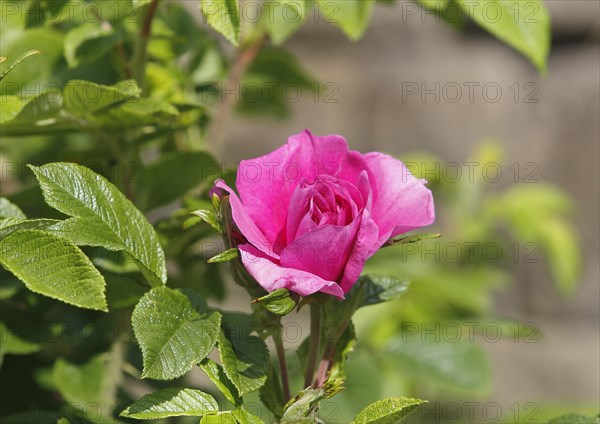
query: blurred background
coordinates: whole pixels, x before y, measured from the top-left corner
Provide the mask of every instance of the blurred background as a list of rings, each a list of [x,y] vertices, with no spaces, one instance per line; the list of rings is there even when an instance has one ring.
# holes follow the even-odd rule
[[[429,405],[413,415],[408,422],[539,423],[569,411],[598,415],[600,391],[600,2],[593,0],[545,0],[552,19],[552,43],[546,75],[541,75],[524,57],[469,21],[451,25],[412,2],[382,0],[374,9],[372,21],[361,41],[352,42],[314,10],[284,48],[268,46],[250,63],[240,87],[279,83],[274,101],[265,101],[264,91],[253,102],[226,83],[234,49],[202,22],[197,1],[165,1],[159,8],[148,49],[145,91],[156,103],[146,110],[121,108],[120,102],[101,111],[69,109],[65,121],[51,109],[37,108],[14,120],[1,117],[1,192],[32,217],[54,217],[57,213],[45,206],[33,177],[23,165],[72,160],[89,166],[119,186],[154,223],[169,258],[169,285],[195,288],[217,307],[250,312],[247,294],[229,279],[226,266],[206,265],[217,237],[207,226],[189,222],[189,212],[207,207],[211,173],[196,171],[213,160],[196,151],[206,147],[216,155],[220,168],[231,170],[242,160],[268,153],[305,128],[318,135],[342,134],[356,151],[381,151],[403,159],[413,173],[428,180],[436,202],[437,223],[428,230],[443,236],[410,245],[386,247],[368,262],[366,272],[410,280],[410,289],[398,300],[360,310],[354,319],[358,340],[347,366],[347,390],[320,409],[326,423],[348,423],[366,404],[387,396],[412,396],[430,400]],[[11,323],[33,316],[37,323],[92,323],[105,332],[92,342],[79,326],[73,339],[58,338],[35,355],[6,355],[0,371],[3,402],[10,414],[25,408],[58,408],[62,401],[90,401],[97,394],[63,390],[55,369],[56,357],[80,364],[112,345],[111,330],[123,322],[77,309],[27,292],[3,270],[1,319]],[[22,22],[17,18],[0,28],[0,53],[15,58],[30,49],[44,49],[44,54],[26,60],[2,82],[0,94],[33,98],[44,84],[61,88],[75,78],[109,86],[127,78],[115,45],[133,56],[138,20],[109,22],[119,34],[115,42],[112,32],[99,36],[100,44],[85,39],[68,55],[63,49],[63,35],[77,29],[80,21]],[[127,292],[126,280],[142,280],[136,269],[96,248],[85,251],[107,278],[109,309],[129,311],[148,287]],[[132,337],[120,392],[114,388],[112,412],[161,385],[138,379],[142,358]],[[285,337],[291,368],[300,366],[295,354],[303,338],[296,324],[309,328],[305,312],[286,317]],[[210,140],[210,120],[225,102],[237,112],[219,124],[221,144]],[[219,395],[197,368],[183,381]],[[26,119],[49,125],[40,130]]]

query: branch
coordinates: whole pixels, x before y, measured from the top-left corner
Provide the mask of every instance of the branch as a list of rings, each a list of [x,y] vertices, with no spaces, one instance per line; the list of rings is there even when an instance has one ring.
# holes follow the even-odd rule
[[[273,338],[276,348],[282,381],[282,385],[284,397],[284,402],[287,403],[291,399],[291,395],[289,382],[289,378],[285,353],[282,336],[282,328],[280,325],[273,333]]]
[[[244,48],[239,49],[232,65],[231,70],[225,84],[225,89],[237,89],[248,67],[257,56],[264,44],[265,40],[265,36],[260,36],[250,44]],[[222,98],[208,133],[207,140],[213,147],[214,153],[220,156],[217,148],[220,144],[223,135],[224,129],[234,104],[233,102],[229,101],[227,96],[224,99]]]
[[[320,305],[311,302],[310,307],[310,334],[308,360],[304,384],[304,388],[311,386],[315,371],[318,354],[320,349],[321,327],[321,315],[322,309]]]
[[[132,65],[134,76],[141,88],[143,86],[145,75],[145,70],[147,55],[147,47],[151,31],[152,23],[158,6],[159,0],[153,0],[149,7],[148,11],[140,28],[136,50]]]

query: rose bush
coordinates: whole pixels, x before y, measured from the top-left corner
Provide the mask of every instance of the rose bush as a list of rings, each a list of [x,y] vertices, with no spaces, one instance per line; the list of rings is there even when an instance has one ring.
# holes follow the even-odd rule
[[[426,181],[414,177],[402,162],[390,156],[376,152],[365,154],[349,150],[345,138],[336,135],[317,137],[307,130],[289,138],[287,144],[264,156],[240,162],[235,186],[240,196],[221,179],[214,186],[229,193],[233,220],[244,241],[238,245],[245,268],[268,293],[282,287],[303,296],[321,292],[343,298],[360,276],[366,261],[390,238],[432,223],[435,217],[432,193],[425,187]]]

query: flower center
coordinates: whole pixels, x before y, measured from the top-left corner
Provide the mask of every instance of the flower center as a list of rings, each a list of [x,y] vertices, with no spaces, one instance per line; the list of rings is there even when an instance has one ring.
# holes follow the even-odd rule
[[[329,175],[321,175],[313,182],[303,181],[298,185],[291,201],[286,228],[287,241],[288,243],[312,230],[326,225],[345,226],[351,224],[364,208],[363,198],[359,191],[353,184]]]

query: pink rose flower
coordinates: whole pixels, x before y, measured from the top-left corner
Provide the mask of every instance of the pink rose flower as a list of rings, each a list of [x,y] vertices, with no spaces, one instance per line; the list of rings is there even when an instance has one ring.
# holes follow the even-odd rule
[[[425,181],[414,177],[402,162],[390,156],[376,152],[365,154],[349,150],[346,140],[340,136],[315,137],[308,130],[289,138],[286,145],[265,156],[241,162],[238,170],[236,184],[239,196],[220,179],[214,186],[229,192],[233,220],[246,241],[238,245],[244,267],[268,293],[282,287],[304,296],[321,292],[343,298],[360,276],[366,261],[390,238],[433,223],[435,216],[432,194],[425,186]]]

